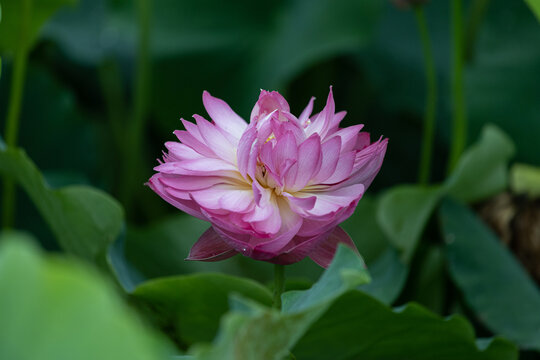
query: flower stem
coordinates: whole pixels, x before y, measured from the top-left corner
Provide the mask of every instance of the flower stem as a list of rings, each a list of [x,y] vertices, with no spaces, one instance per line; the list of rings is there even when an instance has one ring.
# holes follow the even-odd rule
[[[450,2],[451,4],[451,19],[452,41],[452,60],[451,90],[452,112],[452,130],[450,154],[448,164],[448,172],[452,171],[456,165],[465,147],[467,132],[467,126],[466,111],[465,107],[463,74],[464,62],[463,29],[462,0],[454,0]]]
[[[424,117],[422,146],[419,173],[419,180],[420,184],[424,185],[428,184],[429,180],[433,150],[437,96],[437,86],[435,66],[429,31],[425,19],[424,10],[422,6],[416,6],[414,10],[422,45],[424,60],[426,83],[426,91],[427,91]]]
[[[20,115],[25,81],[29,47],[27,42],[31,13],[31,0],[22,0],[21,7],[22,7],[19,31],[18,45],[15,51],[9,103],[6,124],[5,135],[6,145],[13,148],[17,142]],[[5,228],[10,228],[14,226],[15,212],[15,186],[12,180],[5,180],[3,185],[2,208],[2,226]]]
[[[274,297],[273,304],[276,309],[281,309],[281,295],[284,291],[285,281],[284,271],[285,267],[284,265],[274,264]]]
[[[134,101],[133,122],[131,123],[127,145],[129,150],[125,152],[125,158],[124,162],[125,166],[123,173],[123,184],[120,197],[127,212],[131,211],[131,203],[134,187],[133,183],[142,184],[144,180],[140,178],[140,168],[138,165],[143,157],[143,153],[142,149],[143,145],[142,137],[147,113],[147,104],[150,81],[149,60],[151,0],[137,0],[137,11],[139,27],[138,40],[138,46],[136,64]]]

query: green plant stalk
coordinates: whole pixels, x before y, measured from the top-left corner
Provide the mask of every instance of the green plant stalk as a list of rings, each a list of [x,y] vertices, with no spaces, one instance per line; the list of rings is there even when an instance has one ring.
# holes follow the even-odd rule
[[[124,168],[123,173],[123,185],[121,188],[120,198],[125,208],[126,212],[130,212],[133,194],[134,186],[142,183],[140,176],[141,172],[139,164],[144,157],[142,149],[143,145],[143,133],[147,112],[147,105],[150,82],[149,73],[149,60],[151,3],[151,0],[137,0],[137,10],[139,23],[138,46],[136,65],[134,105],[133,114],[133,121],[129,129],[128,135],[127,148],[130,150],[125,152]]]
[[[467,134],[467,124],[464,93],[464,58],[462,0],[451,0],[451,25],[452,39],[451,78],[452,128],[450,154],[447,169],[449,174],[454,169],[465,147]]]
[[[274,264],[274,289],[273,306],[278,309],[281,309],[281,296],[284,290],[285,284],[285,278],[284,273],[285,265]]]
[[[15,51],[12,77],[5,132],[5,137],[6,145],[13,148],[17,142],[20,115],[24,89],[29,48],[27,42],[32,8],[30,0],[20,0],[22,3],[22,19],[20,26],[18,47]],[[13,181],[6,179],[3,184],[2,209],[2,224],[3,228],[9,228],[13,227],[15,218],[15,207],[16,199],[15,186]]]
[[[417,6],[414,10],[420,37],[422,45],[422,49],[424,60],[426,83],[426,99],[424,117],[422,146],[419,173],[419,183],[426,186],[429,182],[433,149],[436,116],[437,96],[437,83],[435,65],[429,32],[426,22],[424,11],[422,6]]]
[[[488,7],[490,3],[490,0],[474,0],[470,6],[470,10],[467,19],[465,31],[464,46],[464,56],[466,62],[471,62],[474,57],[475,47],[478,31],[485,17]]]

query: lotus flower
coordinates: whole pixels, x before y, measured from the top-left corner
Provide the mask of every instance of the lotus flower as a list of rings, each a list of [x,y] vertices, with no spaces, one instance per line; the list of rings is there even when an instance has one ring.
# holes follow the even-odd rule
[[[381,167],[387,145],[387,138],[371,143],[369,134],[361,131],[363,125],[338,128],[346,112],[336,112],[331,87],[326,106],[320,113],[312,116],[314,97],[299,117],[292,115],[288,103],[278,92],[261,91],[259,98],[252,111],[249,125],[223,101],[203,92],[203,103],[213,123],[198,115],[194,115],[195,123],[181,120],[186,129],[173,132],[180,142],[166,142],[167,149],[148,184],[162,198],[184,212],[210,222],[211,226],[192,247],[188,260],[216,261],[228,258],[238,253],[259,260],[280,264],[294,263],[308,256],[323,267],[328,266],[340,241],[356,249],[351,239],[338,225],[350,216]]]

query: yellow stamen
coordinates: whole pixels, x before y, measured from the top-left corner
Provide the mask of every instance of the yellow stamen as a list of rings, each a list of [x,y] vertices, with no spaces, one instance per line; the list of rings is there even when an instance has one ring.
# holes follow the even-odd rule
[[[266,139],[265,143],[266,143],[274,139],[275,139],[275,135],[273,133]]]

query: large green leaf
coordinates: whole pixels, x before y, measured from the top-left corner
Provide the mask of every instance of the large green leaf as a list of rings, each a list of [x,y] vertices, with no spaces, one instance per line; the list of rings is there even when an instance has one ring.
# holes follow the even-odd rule
[[[3,20],[0,26],[0,52],[13,51],[19,47],[30,48],[37,38],[40,30],[43,25],[60,7],[70,4],[75,4],[77,0],[2,0],[2,6]]]
[[[467,302],[474,310],[481,321],[494,332],[503,335],[516,342],[523,347],[540,350],[540,317],[537,312],[540,307],[540,291],[519,263],[496,237],[490,229],[467,208],[449,200],[443,203],[440,215],[446,243],[450,273],[464,295]]]
[[[369,280],[369,276],[362,259],[348,247],[340,246],[332,263],[319,280],[313,287],[307,290],[286,292],[282,296],[283,307],[281,312],[275,309],[270,309],[238,297],[232,299],[233,311],[224,317],[219,335],[216,339],[213,347],[199,347],[194,350],[198,359],[262,359],[279,359],[283,358],[314,321],[318,319],[336,299],[349,290]]]
[[[355,210],[351,217],[340,225],[350,236],[356,245],[363,258],[368,265],[386,251],[389,244],[386,236],[380,227],[376,220],[377,204],[378,198],[371,197],[367,195],[364,195]]]
[[[82,186],[73,186],[56,189],[51,189],[45,182],[39,171],[23,150],[12,148],[0,149],[0,173],[6,177],[11,178],[22,186],[52,229],[60,245],[66,250],[84,258],[93,260],[119,235],[123,222],[123,210],[115,200],[103,192],[93,188]]]
[[[494,126],[488,125],[483,130],[480,139],[463,154],[452,174],[445,183],[446,190],[452,197],[468,202],[474,202],[488,197],[498,193],[506,188],[508,184],[508,162],[515,152],[514,146],[510,138],[503,132]]]
[[[379,224],[392,244],[400,251],[403,261],[409,262],[423,233],[425,227],[441,197],[447,194],[463,201],[474,202],[493,195],[505,189],[508,185],[508,163],[515,151],[512,141],[500,130],[496,126],[488,125],[483,130],[481,138],[462,155],[455,170],[442,186],[425,187],[418,185],[403,185],[392,188],[381,196],[377,212],[377,219]]]
[[[428,243],[421,247],[419,253],[418,260],[412,270],[407,285],[406,296],[409,301],[413,301],[436,313],[441,314],[445,313],[445,306],[448,298],[447,293],[448,289],[446,263],[445,255],[442,246]]]
[[[514,164],[511,170],[511,185],[512,191],[516,193],[521,194],[525,193],[532,197],[536,197],[540,196],[540,167],[531,166],[524,164]]]
[[[3,234],[0,238],[0,316],[2,323],[0,330],[0,358],[5,359],[29,360],[36,359],[46,360],[97,359],[139,359],[149,360],[166,358],[168,352],[161,339],[141,324],[139,319],[125,306],[110,284],[94,271],[74,261],[68,261],[59,258],[43,257],[25,236],[14,234]]]
[[[510,137],[516,141],[517,159],[522,162],[540,165],[540,152],[538,152],[538,138],[536,134],[540,133],[540,110],[536,94],[540,93],[540,84],[536,79],[540,77],[540,25],[524,1],[491,0],[486,16],[478,33],[474,63],[468,70],[466,80],[466,94],[469,119],[470,137],[474,139],[486,123],[494,123],[506,132]]]
[[[401,258],[406,262],[410,262],[417,244],[430,217],[442,194],[440,186],[425,187],[413,185],[403,185],[392,188],[381,197],[377,213],[377,220],[391,242],[401,253]]]
[[[537,17],[540,21],[540,0],[525,0]]]
[[[215,335],[218,329],[220,317],[228,310],[228,298],[231,293],[239,294],[257,301],[263,304],[271,304],[272,298],[271,293],[263,286],[251,280],[215,273],[199,273],[197,274],[151,280],[140,285],[133,291],[132,295],[154,310],[160,325],[172,328],[174,332],[173,336],[182,344],[191,344],[202,341],[210,341]]]
[[[358,205],[353,215],[341,225],[351,237],[368,265],[368,269],[372,279],[370,283],[362,286],[362,290],[368,293],[387,304],[392,303],[400,293],[407,277],[408,272],[408,268],[401,260],[396,251],[389,243],[386,236],[377,222],[376,218],[377,208],[377,199],[366,196],[364,196]]]
[[[475,341],[473,328],[466,320],[459,316],[444,319],[415,304],[393,310],[365,294],[355,290],[338,299],[324,316],[315,323],[292,351],[298,359],[328,359],[403,360],[430,360],[434,359],[447,360],[463,359],[504,360],[517,360],[517,352],[515,346],[507,341],[499,338],[489,340]]]
[[[344,246],[340,246],[329,268],[323,274],[317,283],[314,284],[310,289],[302,291],[293,291],[287,292],[282,295],[282,312],[286,314],[294,314],[327,305],[346,291],[355,287],[370,282],[370,277],[361,258],[351,250]]]
[[[223,318],[220,332],[213,346],[199,346],[192,349],[193,358],[201,360],[226,359],[282,359],[291,351],[297,359],[397,359],[448,359],[517,360],[517,351],[514,345],[500,338],[475,340],[472,326],[460,316],[444,319],[415,304],[394,310],[359,290],[351,290],[358,282],[365,281],[367,275],[359,258],[347,247],[340,247],[332,265],[311,290],[290,292],[283,295],[283,311],[279,312],[240,298],[232,298],[233,310]]]
[[[406,282],[410,267],[401,260],[397,251],[393,248],[389,246],[379,257],[368,266],[369,271],[372,281],[360,287],[362,291],[372,296],[385,304],[392,304],[400,294]]]

